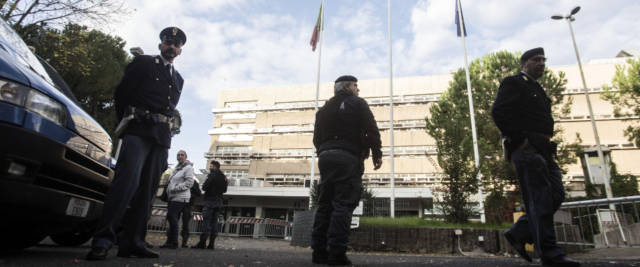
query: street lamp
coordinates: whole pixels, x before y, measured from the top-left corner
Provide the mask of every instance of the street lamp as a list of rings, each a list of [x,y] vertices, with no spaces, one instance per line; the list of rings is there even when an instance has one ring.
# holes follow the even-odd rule
[[[552,19],[557,20],[561,20],[565,19],[568,23],[573,44],[578,64],[583,85],[583,91],[585,95],[588,107],[591,122],[595,140],[597,152],[604,177],[603,176],[604,180],[606,195],[607,198],[613,198],[612,193],[610,185],[610,176],[609,169],[605,162],[595,121],[591,103],[590,98],[588,94],[587,87],[579,54],[576,43],[575,38],[573,31],[571,22],[575,21],[574,15],[580,11],[580,6],[576,6],[571,10],[570,14],[565,16],[559,15],[555,15],[551,16]]]
[[[580,59],[574,35],[571,22],[575,21],[574,15],[580,11],[580,6],[576,6],[571,10],[570,14],[565,16],[559,15],[555,15],[551,16],[552,19],[557,20],[567,20],[569,27],[578,64],[583,85],[583,89],[586,99],[595,140],[597,152],[604,177],[604,181],[606,196],[609,200],[613,197],[610,185],[610,175],[608,166],[605,163],[604,156],[602,151],[599,137],[594,117],[592,107],[588,93],[585,79]],[[610,209],[615,213],[615,205],[610,204]],[[622,235],[624,240],[624,235]]]

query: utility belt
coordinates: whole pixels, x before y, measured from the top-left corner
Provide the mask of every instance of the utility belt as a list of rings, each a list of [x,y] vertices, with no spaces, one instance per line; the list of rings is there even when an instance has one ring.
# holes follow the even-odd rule
[[[123,117],[116,128],[115,133],[118,138],[124,133],[124,131],[132,120],[145,123],[155,123],[153,124],[161,123],[165,123],[169,125],[169,128],[171,128],[172,124],[171,120],[173,116],[167,116],[163,114],[157,113],[152,113],[148,110],[140,108],[130,106],[126,108],[126,109]]]
[[[126,111],[125,112],[125,116],[130,115],[130,114],[134,116],[134,119],[143,121],[147,122],[160,123],[171,123],[171,121],[172,117],[164,115],[165,114],[156,113],[152,113],[148,110],[140,108],[132,107],[128,107]]]

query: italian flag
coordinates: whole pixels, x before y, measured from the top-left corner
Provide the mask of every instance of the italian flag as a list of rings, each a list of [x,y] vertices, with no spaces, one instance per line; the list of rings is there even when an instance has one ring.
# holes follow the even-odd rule
[[[312,51],[315,51],[319,38],[320,31],[322,31],[322,3],[321,5],[317,19],[310,42],[311,48],[312,46]]]

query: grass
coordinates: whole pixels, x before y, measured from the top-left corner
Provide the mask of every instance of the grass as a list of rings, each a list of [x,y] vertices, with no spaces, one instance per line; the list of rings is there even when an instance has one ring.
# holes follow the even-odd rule
[[[384,217],[361,217],[360,224],[364,226],[393,227],[422,228],[463,228],[486,229],[506,229],[512,225],[508,223],[496,224],[490,224],[476,223],[472,222],[461,224],[450,223],[438,220],[430,219],[423,219],[416,217],[398,217],[394,218]]]

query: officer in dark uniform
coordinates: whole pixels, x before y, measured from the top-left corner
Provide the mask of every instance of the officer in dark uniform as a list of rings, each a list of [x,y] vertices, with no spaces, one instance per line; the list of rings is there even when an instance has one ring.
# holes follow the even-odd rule
[[[504,233],[505,237],[521,256],[528,261],[532,260],[525,250],[524,243],[534,243],[537,253],[541,256],[543,266],[579,266],[579,263],[567,257],[557,244],[553,224],[553,216],[564,200],[565,196],[561,171],[554,159],[556,155],[556,144],[549,139],[553,136],[554,122],[551,112],[551,101],[541,86],[536,80],[542,77],[545,69],[545,58],[543,48],[534,48],[524,53],[521,58],[522,71],[516,75],[505,78],[500,85],[497,97],[493,105],[492,112],[493,119],[502,134],[507,158],[514,164],[519,181],[525,206],[526,214],[520,217],[516,223]]]
[[[228,185],[228,181],[224,173],[220,169],[220,162],[213,160],[210,164],[210,172],[206,180],[203,185],[204,195],[204,205],[202,213],[204,222],[203,232],[200,236],[200,242],[192,248],[204,249],[205,247],[214,250],[215,248],[215,240],[218,234],[218,215],[223,205],[223,194],[227,192]],[[208,238],[210,238],[208,246],[206,243]]]
[[[322,264],[326,263],[332,265],[348,265],[352,263],[346,256],[346,252],[351,221],[353,211],[359,202],[362,188],[362,175],[364,171],[364,161],[369,155],[369,149],[371,149],[374,169],[379,169],[382,163],[382,157],[380,135],[373,115],[366,101],[358,96],[357,78],[349,75],[339,77],[335,82],[334,94],[317,113],[314,130],[313,142],[319,157],[318,165],[321,176],[319,187],[318,208],[316,212],[312,235],[312,262]]]
[[[157,258],[159,255],[145,246],[144,234],[149,217],[152,198],[157,189],[161,174],[167,167],[167,158],[171,140],[170,121],[182,91],[184,78],[173,68],[173,60],[181,54],[182,48],[186,41],[185,33],[176,27],[168,27],[160,33],[159,56],[139,55],[127,66],[123,77],[114,94],[116,113],[120,123],[116,131],[122,141],[120,155],[117,162],[114,179],[104,201],[103,216],[93,238],[91,251],[86,256],[87,260],[104,260],[116,239],[115,232],[128,206],[132,217],[124,223],[122,238],[118,243],[119,247],[117,256],[122,257]]]

